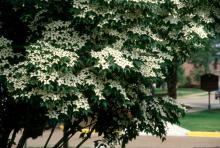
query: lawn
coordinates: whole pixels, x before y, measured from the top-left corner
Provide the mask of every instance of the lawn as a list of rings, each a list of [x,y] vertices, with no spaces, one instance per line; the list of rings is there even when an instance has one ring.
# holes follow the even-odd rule
[[[185,96],[193,94],[205,92],[205,91],[202,90],[197,88],[178,88],[177,93],[178,96]]]
[[[166,94],[167,93],[167,89],[155,88],[155,94]]]
[[[194,131],[220,131],[220,109],[217,110],[205,111],[204,111],[192,113],[187,113],[185,117],[180,120],[180,126],[189,130]]]
[[[205,92],[205,91],[202,90],[197,88],[178,88],[177,91],[177,96],[185,96],[193,94]],[[155,90],[156,95],[157,94],[166,94],[167,92],[166,88],[165,90],[164,90],[157,88]]]

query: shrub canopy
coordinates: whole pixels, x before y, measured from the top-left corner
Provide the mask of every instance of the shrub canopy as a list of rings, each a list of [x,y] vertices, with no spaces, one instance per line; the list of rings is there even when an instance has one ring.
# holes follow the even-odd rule
[[[214,21],[208,8],[200,7],[193,7],[198,3],[185,0],[75,0],[55,1],[51,0],[17,1],[9,1],[14,8],[16,12],[20,12],[20,18],[28,28],[28,35],[25,42],[25,54],[16,53],[12,47],[14,43],[5,37],[0,37],[0,69],[2,74],[6,76],[8,89],[15,101],[34,102],[33,100],[39,100],[41,106],[46,107],[48,111],[47,115],[52,119],[61,120],[69,119],[73,122],[78,122],[91,120],[92,125],[99,134],[103,134],[106,139],[115,141],[124,139],[126,141],[136,137],[140,131],[153,134],[164,138],[166,133],[165,128],[167,122],[178,123],[178,119],[185,110],[170,98],[153,96],[151,92],[152,84],[159,80],[164,79],[164,74],[162,68],[176,57],[183,59],[188,56],[192,50],[198,50],[207,46],[207,42],[209,37],[213,36],[213,32],[210,28]],[[80,130],[84,127],[80,123],[75,129]],[[117,131],[123,131],[120,135]],[[215,13],[219,12],[217,7]]]

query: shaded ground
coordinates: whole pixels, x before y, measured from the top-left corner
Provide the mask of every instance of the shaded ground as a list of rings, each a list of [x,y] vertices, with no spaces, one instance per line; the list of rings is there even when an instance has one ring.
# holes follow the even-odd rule
[[[150,136],[139,136],[137,139],[129,143],[126,148],[220,148],[220,138],[208,138],[196,137],[176,136],[171,136],[167,137],[167,140],[162,143],[160,139]],[[49,134],[49,131],[48,131],[44,133],[43,137],[41,137],[35,140],[29,140],[27,144],[29,146],[37,147],[38,146],[42,146],[45,142]],[[101,139],[95,134],[93,134],[92,138],[85,143],[82,148],[93,148],[93,141],[99,139]],[[61,130],[57,130],[53,136],[50,144],[54,144],[61,136],[62,135],[62,131]],[[74,146],[80,141],[78,138],[79,134],[70,140],[69,146]]]
[[[131,142],[127,145],[127,148],[220,148],[220,138],[195,137],[183,136],[168,136],[166,141],[162,143],[160,139],[152,136],[139,136],[137,139]],[[189,112],[193,112],[197,111],[206,110],[208,106],[208,99],[206,93],[198,93],[196,94],[182,97],[177,99],[178,103],[183,103],[187,105],[192,107],[189,111]],[[43,136],[38,138],[39,139],[31,140],[33,139],[28,140],[27,145],[28,146],[36,147],[44,145],[49,135],[49,131],[46,131]],[[92,138],[86,142],[82,148],[93,148],[93,141],[101,138],[96,135],[97,134],[93,134]],[[50,145],[52,145],[57,142],[62,135],[63,134],[61,130],[57,129],[51,140]],[[214,99],[214,96],[212,92],[211,101],[211,107],[214,108],[220,108],[220,106],[219,101]],[[69,145],[70,146],[75,146],[80,142],[79,135],[77,135],[71,139]],[[17,142],[19,137],[18,136],[16,140]]]

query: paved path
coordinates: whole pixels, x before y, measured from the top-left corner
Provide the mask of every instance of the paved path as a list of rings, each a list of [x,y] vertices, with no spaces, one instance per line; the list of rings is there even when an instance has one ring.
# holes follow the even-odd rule
[[[191,132],[190,131],[181,127],[177,125],[172,125],[174,124],[167,123],[166,132],[167,132],[167,136],[187,136],[187,133]],[[140,135],[145,136],[146,136],[146,133],[140,132]]]
[[[193,112],[197,111],[206,110],[208,109],[208,93],[204,92],[206,93],[200,93],[187,96],[181,97],[178,98],[177,101],[178,102],[182,104],[184,104],[191,107],[193,108],[189,109],[189,112]],[[213,109],[220,108],[220,104],[219,100],[216,100],[214,94],[214,92],[212,92],[211,95],[211,100],[210,98],[211,104],[211,109]]]
[[[220,138],[191,137],[181,136],[168,136],[166,141],[163,142],[158,138],[151,136],[138,136],[137,139],[129,143],[126,148],[220,148]],[[46,140],[49,135],[49,131],[46,131],[43,136],[35,140],[29,139],[27,143],[28,146],[36,147],[39,146],[43,146],[43,145],[46,141]],[[93,148],[93,141],[95,140],[102,139],[96,135],[98,134],[93,134],[91,139],[86,142],[82,147],[83,148]],[[51,142],[48,144],[51,145],[55,144],[62,135],[62,131],[57,129],[55,133],[52,137]],[[69,147],[70,145],[72,147],[77,145],[80,141],[79,136],[79,134],[78,134],[72,138],[69,143]],[[116,148],[120,148],[119,146]]]

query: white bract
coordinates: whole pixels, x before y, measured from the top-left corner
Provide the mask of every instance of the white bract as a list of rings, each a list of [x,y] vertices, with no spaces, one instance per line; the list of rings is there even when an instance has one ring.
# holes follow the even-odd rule
[[[43,105],[47,107],[49,118],[60,118],[60,114],[69,117],[86,115],[92,112],[95,117],[97,115],[96,110],[106,110],[110,112],[122,112],[122,115],[128,117],[130,121],[139,124],[149,125],[150,130],[154,129],[158,131],[157,123],[150,111],[155,112],[161,115],[160,124],[164,125],[164,120],[171,120],[169,114],[170,110],[166,108],[166,104],[175,106],[175,102],[170,101],[168,98],[160,98],[152,96],[151,89],[152,84],[160,80],[164,79],[163,67],[169,60],[170,64],[176,55],[188,55],[191,47],[201,48],[203,44],[202,41],[207,39],[211,34],[204,24],[214,21],[208,16],[211,14],[206,11],[204,13],[196,9],[191,9],[196,12],[192,14],[182,11],[190,6],[184,1],[180,0],[126,0],[122,1],[112,0],[100,0],[96,1],[84,0],[74,0],[71,4],[71,13],[69,21],[48,19],[47,21],[40,24],[43,29],[38,32],[41,36],[33,43],[32,41],[26,48],[26,54],[23,60],[18,63],[10,63],[9,59],[15,56],[11,47],[11,42],[3,37],[0,38],[0,74],[4,74],[7,79],[9,91],[16,101],[23,100],[39,99]],[[31,31],[37,31],[38,23],[47,11],[40,10],[34,18],[33,22],[28,25]],[[140,111],[143,111],[143,120],[136,122],[137,118],[131,110],[141,104]],[[220,11],[216,8],[215,12],[217,15]],[[179,117],[179,114],[174,112],[175,115]],[[170,6],[169,10],[166,5]]]

